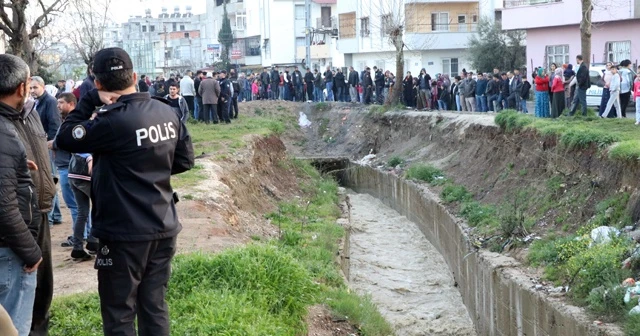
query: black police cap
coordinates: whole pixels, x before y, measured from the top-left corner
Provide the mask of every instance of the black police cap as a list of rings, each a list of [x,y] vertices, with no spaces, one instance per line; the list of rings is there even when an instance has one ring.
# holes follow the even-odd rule
[[[106,48],[99,51],[95,53],[93,64],[93,72],[101,74],[116,71],[125,70],[129,70],[133,69],[132,61],[130,57],[125,50],[119,48],[113,47],[115,48]]]

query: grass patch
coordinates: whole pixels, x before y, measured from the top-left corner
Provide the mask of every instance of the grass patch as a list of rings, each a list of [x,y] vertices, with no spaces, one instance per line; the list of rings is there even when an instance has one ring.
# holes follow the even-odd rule
[[[632,119],[603,119],[591,114],[586,117],[579,116],[569,117],[564,116],[556,119],[539,118],[529,115],[522,114],[512,110],[502,112],[495,117],[495,122],[506,131],[516,131],[522,129],[534,129],[543,135],[554,135],[559,137],[559,143],[570,148],[583,148],[594,145],[601,149],[617,142],[622,142],[611,149],[609,154],[611,158],[626,160],[637,160],[640,156],[640,132]]]
[[[395,167],[404,163],[404,160],[401,158],[396,156],[391,158],[390,158],[388,162],[387,163],[389,167]]]
[[[329,103],[323,102],[319,102],[314,105],[315,110],[321,112],[330,110],[331,107]]]
[[[386,104],[380,105],[372,105],[369,110],[369,114],[372,115],[379,114],[383,114],[390,111],[401,111],[406,110],[406,106],[402,104],[398,103],[399,104],[391,105]]]
[[[465,187],[460,185],[448,184],[443,189],[441,193],[441,198],[445,203],[462,202],[469,201],[474,197]]]
[[[189,187],[197,185],[203,180],[208,177],[204,171],[204,166],[201,164],[195,164],[192,169],[184,173],[172,176],[171,180],[171,184],[174,189],[181,188]]]
[[[411,179],[422,181],[429,183],[433,183],[437,180],[445,178],[442,171],[432,166],[425,165],[421,164],[417,164],[409,168],[406,173],[406,178]]]
[[[305,334],[304,317],[310,304],[326,303],[338,314],[348,317],[349,321],[360,329],[363,336],[384,336],[392,334],[392,330],[368,298],[362,298],[350,292],[345,284],[335,260],[340,238],[344,237],[344,229],[335,223],[341,211],[338,206],[337,185],[334,181],[324,179],[307,161],[289,160],[284,163],[294,169],[299,177],[304,178],[300,186],[306,196],[280,204],[277,211],[266,216],[281,230],[280,238],[264,242],[255,235],[253,244],[216,254],[189,254],[176,257],[172,265],[173,271],[166,299],[170,307],[172,335],[289,335],[293,336]],[[101,334],[102,324],[97,294],[84,294],[54,299],[50,335],[91,336]]]

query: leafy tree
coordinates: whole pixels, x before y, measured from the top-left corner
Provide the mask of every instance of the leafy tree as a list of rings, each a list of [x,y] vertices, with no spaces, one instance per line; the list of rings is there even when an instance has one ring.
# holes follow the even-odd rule
[[[468,51],[471,57],[471,61],[473,68],[480,72],[490,72],[495,68],[510,70],[521,68],[526,66],[526,50],[522,43],[525,37],[525,31],[503,31],[499,22],[493,22],[482,19],[478,25],[478,33],[471,37],[468,44]]]
[[[221,57],[221,67],[226,70],[229,70],[230,64],[230,60],[229,55],[233,42],[233,34],[231,28],[230,21],[228,15],[226,5],[226,1],[224,4],[224,10],[222,26],[219,32],[218,37],[218,41],[222,44]]]

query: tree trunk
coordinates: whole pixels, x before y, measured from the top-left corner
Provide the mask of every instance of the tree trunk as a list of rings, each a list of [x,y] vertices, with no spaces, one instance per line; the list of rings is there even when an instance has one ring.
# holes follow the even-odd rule
[[[30,69],[31,74],[33,75],[37,74],[38,68],[38,59],[33,47],[32,42],[29,38],[27,31],[25,30],[22,34],[9,40],[9,45],[14,55],[21,58],[26,62]]]
[[[582,10],[582,19],[580,24],[581,44],[581,50],[583,61],[588,69],[592,61],[591,58],[591,47],[592,25],[592,11],[593,9],[592,0],[581,0]]]
[[[394,46],[396,50],[396,64],[395,83],[388,96],[386,100],[385,105],[394,105],[401,102],[400,100],[403,88],[402,82],[404,69],[404,49],[403,34],[401,30],[394,41]]]

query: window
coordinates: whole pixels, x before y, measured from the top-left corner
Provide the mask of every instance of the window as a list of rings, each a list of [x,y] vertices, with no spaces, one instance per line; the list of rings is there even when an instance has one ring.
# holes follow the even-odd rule
[[[563,64],[569,64],[569,45],[555,45],[553,46],[547,46],[546,49],[547,59],[546,57],[547,62],[546,66],[550,69],[551,64],[554,63],[559,66]]]
[[[360,19],[361,31],[361,37],[367,37],[370,35],[369,24],[369,18],[367,17]]]
[[[143,34],[145,32],[147,32],[147,26],[142,25],[144,26],[141,27],[142,29]]]
[[[615,42],[606,42],[606,58],[608,62],[618,63],[626,59],[631,59],[631,41],[617,41]]]
[[[235,18],[236,29],[239,30],[244,30],[246,26],[246,14],[244,13],[238,13]]]
[[[173,23],[172,26],[172,31],[176,31],[177,29],[177,23]]]
[[[152,25],[150,27],[150,32],[155,32],[155,27],[156,26]]]
[[[381,16],[381,36],[385,36],[389,35],[389,31],[391,27],[392,23],[392,19],[391,14],[386,14]]]
[[[458,31],[461,32],[466,32],[467,30],[466,15],[458,15]]]
[[[444,58],[442,62],[443,66],[443,71],[442,69],[443,74],[448,74],[451,76],[449,77],[454,77],[458,75],[458,63],[458,58],[446,58],[445,60]]]
[[[185,25],[180,25],[180,31],[184,31],[185,29]]]
[[[305,47],[306,45],[306,38],[304,37],[297,37],[295,41],[296,47],[296,52],[298,51],[299,47]],[[296,54],[296,59],[304,59],[306,56],[306,51],[303,50],[301,54],[297,55]]]
[[[298,20],[305,20],[305,6],[303,5],[295,5],[295,19]]]
[[[355,38],[356,34],[356,16],[355,12],[339,14],[339,38]]]
[[[431,16],[431,27],[432,31],[448,31],[449,29],[449,14],[447,13],[432,13]]]
[[[184,38],[190,38],[190,33],[189,32],[185,32],[184,34]]]

